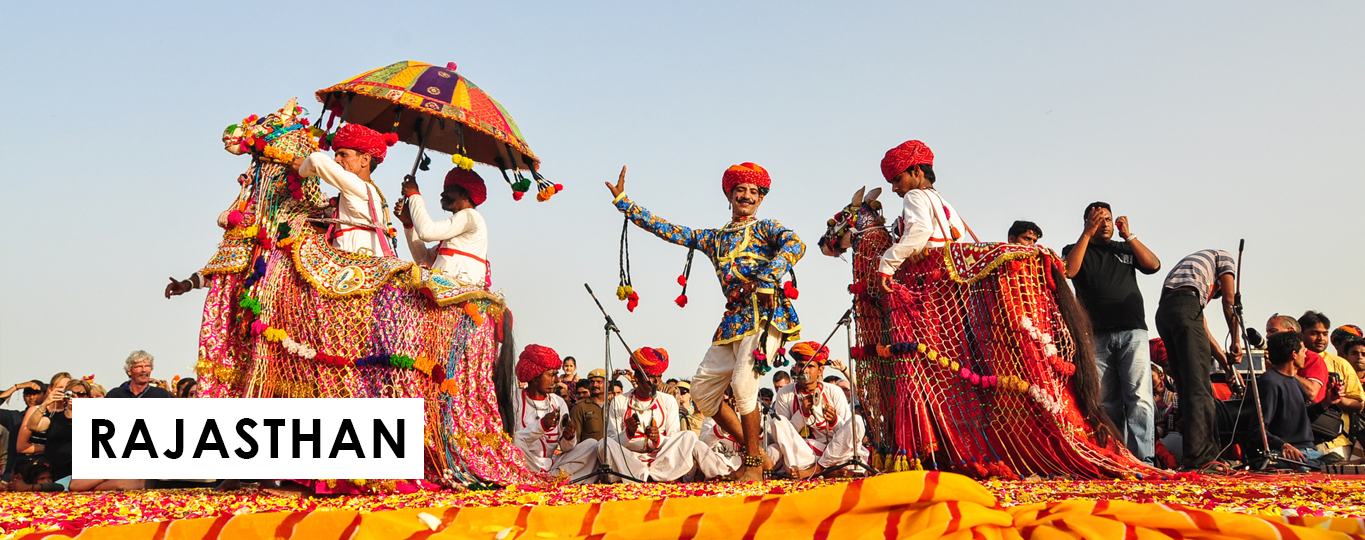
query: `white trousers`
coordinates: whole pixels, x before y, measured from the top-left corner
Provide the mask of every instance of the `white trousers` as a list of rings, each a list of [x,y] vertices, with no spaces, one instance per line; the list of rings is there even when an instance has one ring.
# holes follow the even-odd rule
[[[664,438],[659,449],[650,453],[635,452],[626,448],[613,438],[606,439],[606,461],[615,470],[645,482],[654,481],[671,481],[676,480],[690,473],[695,469],[698,458],[703,456],[700,451],[709,451],[702,446],[696,433],[689,430],[685,430]],[[613,478],[611,481],[630,481]]]
[[[573,480],[591,472],[598,467],[598,447],[596,440],[588,439],[577,444],[570,450],[552,458],[552,464],[548,472],[553,475],[557,475],[561,470]]]
[[[837,424],[828,442],[824,442],[811,438],[803,438],[795,427],[787,418],[777,417],[771,421],[771,433],[775,443],[777,455],[773,457],[775,469],[786,468],[788,473],[809,468],[818,463],[823,469],[843,464],[856,456],[866,464],[868,456],[867,450],[860,445],[865,431],[860,418],[855,417],[850,421]]]
[[[707,351],[691,383],[692,400],[699,412],[708,417],[716,416],[721,407],[727,387],[732,389],[735,402],[734,408],[738,415],[749,414],[757,409],[757,395],[762,376],[754,373],[754,351],[758,348],[763,329],[759,328],[756,332],[736,341],[721,345],[713,345]],[[782,335],[775,326],[765,322],[768,327],[766,354],[773,357],[781,343]]]

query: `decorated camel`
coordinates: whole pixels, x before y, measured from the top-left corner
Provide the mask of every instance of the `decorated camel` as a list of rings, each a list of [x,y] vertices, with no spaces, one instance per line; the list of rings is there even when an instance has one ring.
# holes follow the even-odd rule
[[[317,177],[298,177],[287,164],[316,150],[318,133],[311,128],[293,99],[282,110],[263,117],[251,116],[224,132],[227,151],[252,157],[247,171],[239,177],[240,195],[218,220],[225,232],[215,254],[201,271],[207,291],[197,367],[205,397],[378,398],[415,397],[425,399],[425,481],[449,486],[478,480],[502,484],[546,480],[527,469],[521,454],[504,431],[511,404],[499,404],[494,395],[511,395],[514,354],[511,336],[512,320],[500,294],[487,291],[483,283],[465,287],[435,272],[401,259],[344,252],[331,247],[322,233],[326,203]]]
[[[886,470],[939,468],[976,476],[1063,475],[1088,478],[1125,476],[1157,472],[1132,456],[1120,443],[1099,401],[1098,375],[1089,341],[1090,322],[1065,281],[1062,260],[1044,247],[991,243],[956,243],[924,249],[898,268],[888,295],[876,285],[879,258],[893,242],[877,200],[880,188],[866,194],[860,189],[849,204],[831,219],[820,243],[823,254],[839,257],[851,249],[857,340],[849,356],[858,364],[857,377],[874,444],[878,450],[872,464]]]

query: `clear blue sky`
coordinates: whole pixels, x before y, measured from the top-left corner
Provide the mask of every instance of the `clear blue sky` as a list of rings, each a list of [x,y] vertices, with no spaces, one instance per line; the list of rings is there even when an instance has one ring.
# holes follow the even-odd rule
[[[802,294],[796,304],[810,339],[823,338],[847,303],[848,263],[819,255],[814,246],[827,220],[859,186],[884,186],[877,167],[884,150],[907,139],[924,139],[935,151],[940,190],[984,239],[1001,240],[1013,219],[1033,219],[1045,230],[1044,244],[1060,249],[1080,234],[1082,208],[1093,200],[1109,201],[1168,267],[1201,248],[1236,249],[1239,237],[1248,240],[1243,283],[1249,320],[1258,326],[1271,314],[1323,310],[1336,323],[1365,324],[1360,292],[1362,178],[1365,174],[1365,6],[1355,2],[957,3],[562,3],[506,2],[88,4],[6,3],[1,44],[0,198],[6,208],[0,251],[0,387],[64,370],[118,385],[127,353],[142,348],[157,356],[155,376],[193,375],[203,293],[163,300],[167,276],[183,278],[206,263],[221,233],[213,220],[236,194],[235,178],[249,163],[220,149],[221,129],[247,115],[272,111],[294,96],[316,112],[313,91],[396,60],[451,62],[511,111],[550,178],[568,189],[548,203],[514,202],[495,169],[480,168],[491,190],[483,212],[491,230],[494,281],[516,314],[518,343],[540,343],[581,359],[584,371],[602,362],[601,320],[581,285],[613,291],[620,220],[602,183],[628,164],[631,197],[667,219],[694,226],[719,226],[729,215],[718,182],[727,165],[750,160],[769,168],[775,184],[760,213],[794,228],[812,248],[799,266]],[[672,304],[686,251],[632,231],[634,281],[643,301],[632,315],[614,298],[607,303],[632,345],[667,348],[674,358],[670,376],[690,376],[708,344],[723,304],[708,265],[700,261],[686,310]],[[415,149],[397,146],[376,180],[392,199]],[[1152,318],[1163,272],[1139,279]],[[433,170],[419,180],[434,189],[442,174]],[[1211,326],[1222,332],[1222,320],[1211,307]]]

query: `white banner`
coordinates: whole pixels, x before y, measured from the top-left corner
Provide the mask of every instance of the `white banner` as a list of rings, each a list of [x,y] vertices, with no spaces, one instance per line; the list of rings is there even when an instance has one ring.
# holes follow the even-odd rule
[[[377,399],[76,399],[73,408],[73,479],[418,479],[423,477],[424,402],[418,398]]]

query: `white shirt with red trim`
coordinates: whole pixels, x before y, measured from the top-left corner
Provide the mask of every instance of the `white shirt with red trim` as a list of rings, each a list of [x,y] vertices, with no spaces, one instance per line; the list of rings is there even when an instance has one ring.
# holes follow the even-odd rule
[[[439,221],[432,221],[427,212],[422,198],[420,194],[410,196],[406,204],[413,226],[403,230],[414,261],[435,270],[443,271],[447,276],[465,284],[486,284],[488,276],[487,255],[489,241],[487,225],[479,212],[472,208],[462,209],[450,217]],[[430,247],[425,242],[437,242]]]
[[[513,401],[515,422],[513,438],[514,444],[523,451],[531,465],[539,468],[539,472],[548,472],[552,466],[556,448],[567,453],[576,443],[570,438],[561,438],[562,425],[569,415],[568,406],[560,396],[553,394],[539,400],[531,398],[525,389],[518,391]],[[542,428],[541,419],[557,410],[560,414],[560,421],[548,431]]]
[[[653,398],[648,400],[638,399],[633,391],[627,394],[619,395],[612,400],[608,414],[609,421],[606,427],[606,437],[613,437],[627,449],[639,453],[651,453],[658,450],[664,440],[680,431],[679,408],[675,398],[667,393],[656,391]],[[622,433],[625,419],[628,414],[635,414],[639,419],[639,424],[634,433]],[[650,441],[645,436],[645,429],[652,422],[659,427],[659,442]]]
[[[893,231],[899,229],[901,233],[898,241],[884,252],[877,273],[889,276],[894,274],[904,260],[927,247],[937,247],[945,245],[949,240],[956,240],[967,232],[965,223],[955,209],[940,196],[936,190],[926,188],[909,191],[904,198],[903,214],[893,226]],[[952,234],[955,229],[958,235]]]
[[[337,219],[350,223],[334,225],[334,231],[343,231],[330,243],[339,250],[375,256],[383,256],[386,238],[379,234],[387,225],[382,198],[374,185],[347,171],[331,157],[321,152],[314,152],[305,159],[299,170],[299,174],[305,177],[316,175],[339,190]],[[371,227],[356,227],[359,225],[371,225]]]
[[[852,410],[842,389],[834,384],[823,382],[817,384],[816,389],[809,394],[801,392],[798,388],[800,384],[792,384],[785,386],[776,393],[774,400],[774,410],[776,414],[788,419],[797,430],[809,428],[811,434],[810,438],[822,443],[821,448],[830,441],[834,431],[839,424],[852,420]],[[825,421],[824,412],[827,408],[835,410],[836,420],[834,424],[830,424]],[[807,409],[804,404],[806,395],[813,395],[814,410]]]

